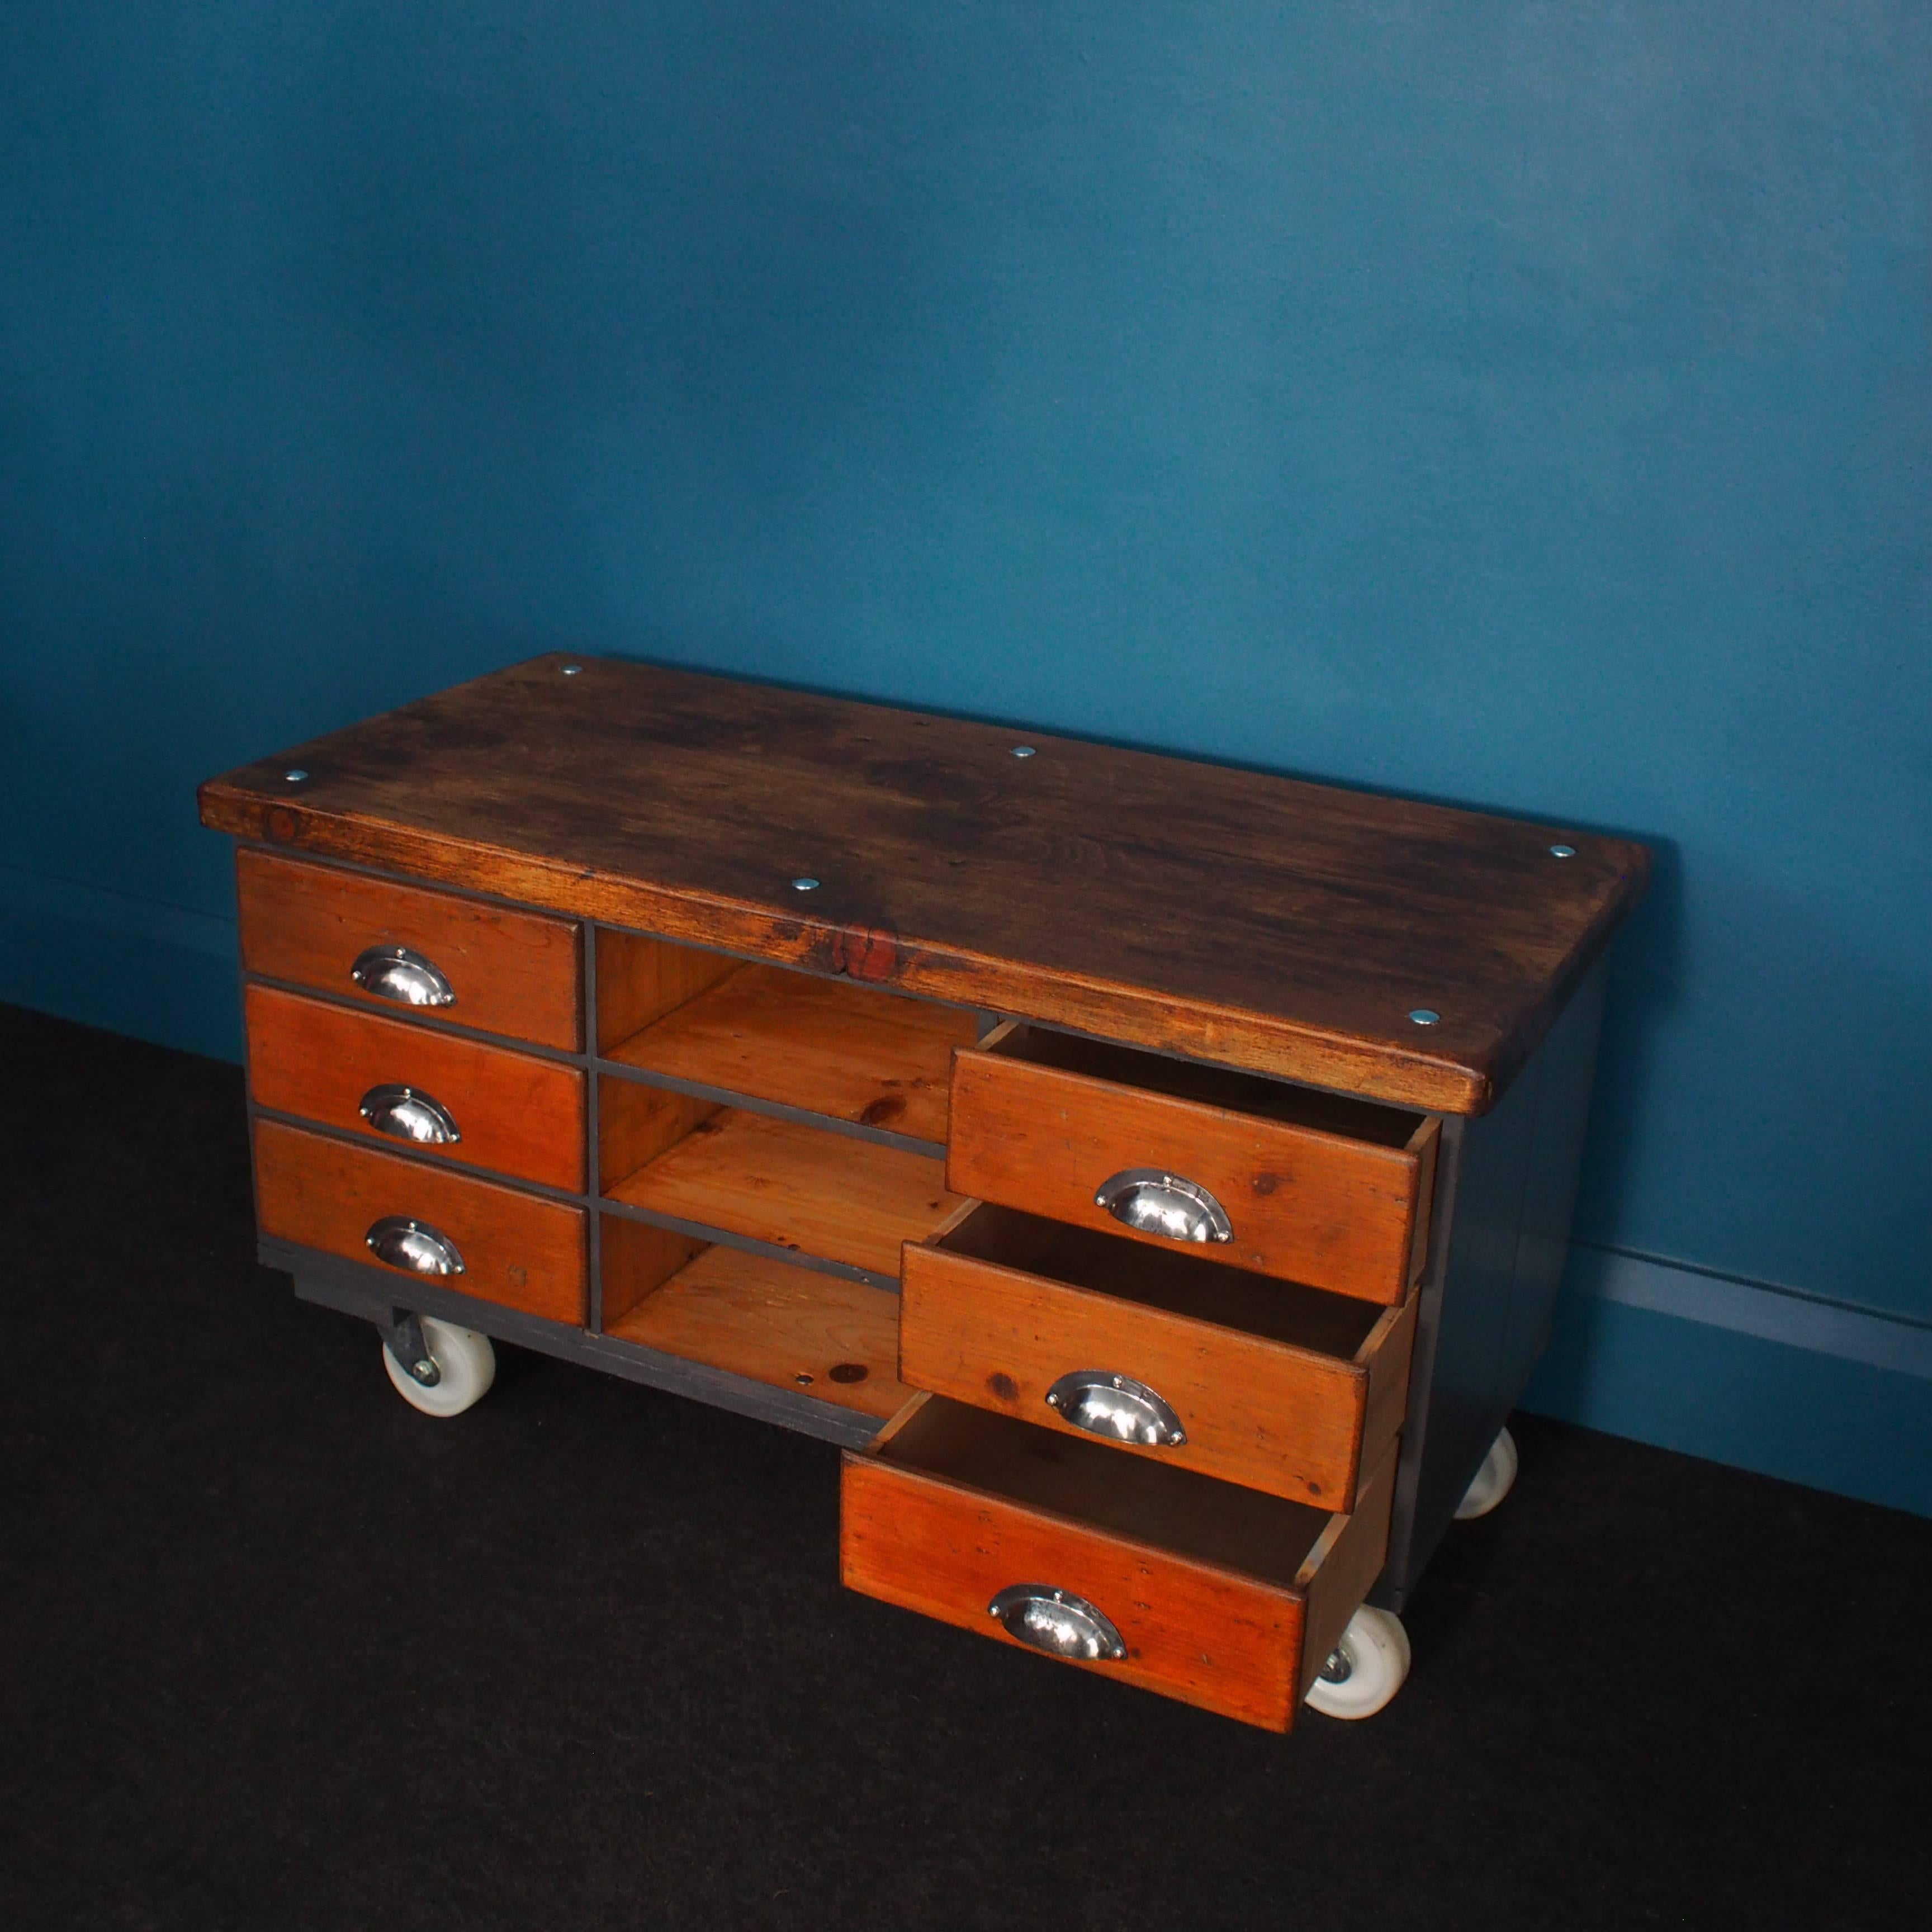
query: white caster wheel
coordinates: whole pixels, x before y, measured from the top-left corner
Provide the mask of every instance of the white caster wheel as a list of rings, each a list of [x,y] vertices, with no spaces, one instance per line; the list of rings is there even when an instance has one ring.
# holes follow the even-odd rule
[[[406,1401],[424,1414],[440,1418],[454,1417],[474,1406],[491,1387],[495,1372],[494,1351],[488,1338],[482,1334],[427,1318],[419,1324],[425,1352],[436,1374],[431,1383],[405,1368],[386,1342],[382,1357],[391,1382]]]
[[[1406,1680],[1411,1666],[1410,1643],[1400,1618],[1390,1612],[1364,1606],[1356,1611],[1336,1648],[1306,1695],[1306,1705],[1328,1716],[1345,1720],[1360,1720],[1377,1714],[1391,1701]]]
[[[1518,1453],[1510,1431],[1504,1426],[1495,1439],[1455,1513],[1455,1520],[1462,1521],[1481,1517],[1495,1509],[1510,1493],[1519,1471]]]

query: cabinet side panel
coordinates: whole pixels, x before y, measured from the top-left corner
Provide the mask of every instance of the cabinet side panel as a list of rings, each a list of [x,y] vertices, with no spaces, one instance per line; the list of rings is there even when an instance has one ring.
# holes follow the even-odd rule
[[[1398,1609],[1426,1564],[1495,1436],[1508,1419],[1546,1337],[1567,1241],[1601,1014],[1604,968],[1598,966],[1502,1103],[1481,1119],[1446,1123],[1430,1264],[1423,1288],[1388,1563],[1372,1600]]]
[[[1505,1411],[1516,1406],[1548,1342],[1568,1254],[1569,1239],[1580,1174],[1601,1022],[1606,973],[1600,968],[1592,976],[1538,1055],[1543,1073],[1530,1167],[1526,1186],[1511,1300],[1500,1369],[1500,1384]]]

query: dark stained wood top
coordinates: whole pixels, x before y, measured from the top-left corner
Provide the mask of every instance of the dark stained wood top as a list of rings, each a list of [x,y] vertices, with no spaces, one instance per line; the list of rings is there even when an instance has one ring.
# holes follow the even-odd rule
[[[1648,854],[1637,844],[1170,758],[616,660],[550,656],[513,667],[211,781],[200,792],[203,823],[239,837],[1086,1031],[1432,1110],[1481,1113],[1498,1098],[1643,890]],[[1407,1017],[1416,1008],[1441,1013],[1426,1029]]]

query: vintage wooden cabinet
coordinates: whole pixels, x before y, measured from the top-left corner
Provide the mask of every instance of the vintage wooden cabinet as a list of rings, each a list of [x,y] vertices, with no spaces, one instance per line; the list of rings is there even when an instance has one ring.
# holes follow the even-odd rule
[[[1340,1716],[1380,1708],[1408,1668],[1396,1613],[1453,1516],[1492,1503],[1514,1473],[1504,1421],[1545,1340],[1564,1253],[1598,1030],[1604,949],[1643,886],[1648,856],[1631,843],[1143,753],[613,660],[542,657],[210,782],[203,822],[236,838],[260,1252],[307,1298],[374,1322],[396,1387],[430,1414],[455,1414],[488,1388],[492,1335],[844,1444],[841,1562],[856,1589],[1256,1724],[1286,1730],[1304,1700]]]

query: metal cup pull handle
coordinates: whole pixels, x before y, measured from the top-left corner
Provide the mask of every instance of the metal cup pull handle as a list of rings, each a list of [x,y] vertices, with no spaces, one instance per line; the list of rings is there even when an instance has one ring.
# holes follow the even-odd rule
[[[430,1225],[410,1217],[389,1216],[378,1219],[368,1230],[364,1240],[379,1259],[393,1268],[418,1274],[441,1276],[464,1274],[466,1267],[454,1242]]]
[[[448,980],[430,960],[408,948],[397,945],[382,945],[369,947],[358,956],[350,970],[352,980],[368,993],[400,1004],[418,1007],[438,1007],[454,1005],[456,997]]]
[[[452,1144],[460,1142],[461,1135],[450,1112],[430,1094],[404,1084],[373,1086],[362,1097],[358,1110],[374,1130],[395,1138],[430,1145]]]
[[[1227,1243],[1233,1239],[1233,1232],[1227,1213],[1210,1192],[1192,1181],[1160,1169],[1144,1168],[1119,1172],[1102,1183],[1094,1195],[1094,1203],[1129,1228],[1178,1241]]]
[[[988,1612],[1016,1641],[1050,1654],[1084,1660],[1119,1660],[1126,1657],[1126,1648],[1114,1624],[1091,1603],[1069,1592],[1039,1583],[1020,1583],[1000,1589],[988,1603]]]
[[[1046,1393],[1045,1400],[1069,1425],[1090,1433],[1145,1447],[1172,1448],[1186,1444],[1186,1433],[1177,1412],[1156,1391],[1142,1382],[1109,1372],[1083,1369],[1061,1376]]]

